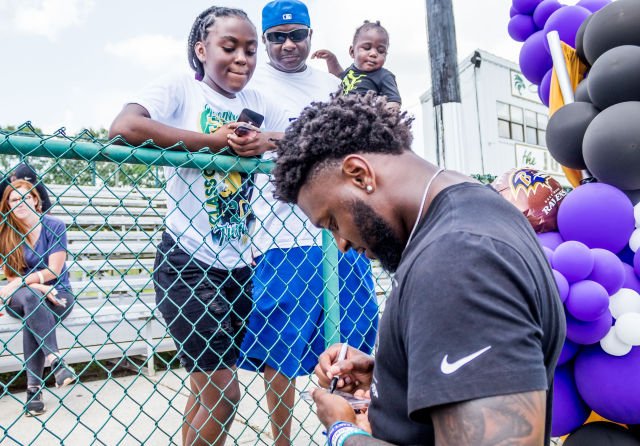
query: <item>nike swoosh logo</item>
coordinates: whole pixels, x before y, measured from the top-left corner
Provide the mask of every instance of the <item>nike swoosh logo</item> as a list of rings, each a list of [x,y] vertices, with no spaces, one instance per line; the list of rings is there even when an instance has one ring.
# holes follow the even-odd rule
[[[475,359],[490,349],[491,349],[491,346],[488,346],[476,352],[462,358],[452,363],[448,363],[448,355],[445,355],[441,363],[441,373],[448,375],[454,373],[462,367]]]

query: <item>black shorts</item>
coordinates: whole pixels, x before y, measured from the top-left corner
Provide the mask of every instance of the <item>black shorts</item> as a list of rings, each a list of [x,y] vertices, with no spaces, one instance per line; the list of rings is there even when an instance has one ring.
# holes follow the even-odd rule
[[[165,232],[158,247],[153,274],[157,306],[165,321],[176,346],[181,363],[188,372],[209,372],[234,366],[238,358],[239,348],[245,333],[246,321],[252,307],[252,270],[248,267],[226,270],[214,268],[196,259],[181,249],[169,234]]]

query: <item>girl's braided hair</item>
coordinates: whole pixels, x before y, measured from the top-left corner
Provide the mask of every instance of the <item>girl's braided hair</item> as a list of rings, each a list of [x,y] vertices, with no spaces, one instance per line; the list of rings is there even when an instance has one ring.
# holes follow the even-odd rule
[[[223,17],[237,17],[245,19],[251,23],[246,13],[240,9],[212,6],[198,15],[193,24],[188,39],[188,60],[191,67],[196,73],[196,78],[201,81],[204,77],[204,68],[202,63],[197,57],[195,51],[195,44],[198,42],[204,42],[209,32],[209,28],[214,25],[216,19]]]

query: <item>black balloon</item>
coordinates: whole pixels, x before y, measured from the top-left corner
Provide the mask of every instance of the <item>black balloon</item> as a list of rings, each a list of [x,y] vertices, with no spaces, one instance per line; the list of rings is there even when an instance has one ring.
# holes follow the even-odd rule
[[[624,102],[612,106],[601,112],[590,124],[584,136],[583,147],[584,160],[588,169],[598,180],[612,185],[624,190],[633,190],[640,189],[640,102]]]
[[[640,190],[623,190],[622,192],[627,196],[634,205],[634,206],[640,202]],[[640,434],[640,429],[638,433]]]
[[[640,45],[640,1],[636,0],[617,0],[594,14],[585,30],[583,41],[584,53],[589,63],[593,65],[598,58],[610,49],[623,45]]]
[[[588,88],[588,83],[587,79],[583,79],[578,85],[575,91],[574,96],[576,102],[583,102],[590,103],[592,102],[589,95]]]
[[[564,446],[640,446],[640,441],[638,441],[630,431],[623,427],[614,423],[608,422],[592,422],[582,426],[567,438],[563,443]]]
[[[578,30],[576,34],[576,52],[580,60],[588,66],[590,65],[584,53],[584,35],[586,28],[593,17],[593,13],[585,19]]]
[[[640,46],[624,45],[612,49],[601,55],[593,65],[590,71],[588,86],[588,92],[592,102],[598,109],[602,110],[615,104],[630,101],[640,101]]]
[[[598,110],[589,103],[579,102],[575,102],[562,107],[552,115],[548,124],[546,136],[546,141],[548,149],[554,159],[564,166],[574,169],[585,169],[586,167],[582,152],[582,145],[585,132],[590,123],[598,115]]]

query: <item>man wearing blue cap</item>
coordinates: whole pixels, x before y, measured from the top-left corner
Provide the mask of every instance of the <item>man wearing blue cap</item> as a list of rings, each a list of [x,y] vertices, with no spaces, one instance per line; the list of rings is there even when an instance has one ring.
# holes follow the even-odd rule
[[[257,266],[254,278],[254,310],[250,317],[241,355],[240,366],[264,372],[267,401],[276,445],[290,445],[291,415],[295,397],[295,377],[312,373],[325,342],[323,334],[323,296],[321,232],[312,225],[298,207],[277,201],[273,197],[274,189],[267,176],[259,175],[256,181],[256,194],[252,203],[259,229],[253,238]],[[268,3],[262,10],[262,37],[269,59],[268,63],[258,67],[249,85],[286,110],[290,122],[296,119],[304,107],[315,101],[329,101],[331,93],[337,92],[341,81],[330,74],[307,66],[312,33],[309,13],[305,4],[297,0],[277,0]],[[341,340],[370,353],[374,345],[377,326],[378,310],[369,261],[352,250],[339,258],[341,331]]]

